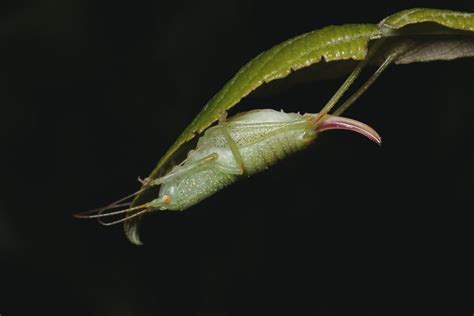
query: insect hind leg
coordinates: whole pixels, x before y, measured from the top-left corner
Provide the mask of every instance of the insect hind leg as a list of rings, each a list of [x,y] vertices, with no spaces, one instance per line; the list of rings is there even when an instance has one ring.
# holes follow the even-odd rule
[[[325,115],[329,113],[336,104],[357,78],[363,69],[372,57],[377,55],[380,51],[380,47],[384,45],[384,41],[380,41],[375,44],[364,60],[360,62],[332,97],[313,120],[315,124],[319,123]],[[332,115],[340,115],[368,89],[376,80],[385,69],[391,64],[406,50],[408,46],[402,45],[389,54],[384,60],[383,62],[372,76],[335,111]]]
[[[333,112],[333,115],[339,116],[363,94],[378,78],[383,71],[399,56],[398,52],[389,55],[383,62],[376,71],[372,74],[370,78],[366,80],[360,88],[355,92],[340,106]]]

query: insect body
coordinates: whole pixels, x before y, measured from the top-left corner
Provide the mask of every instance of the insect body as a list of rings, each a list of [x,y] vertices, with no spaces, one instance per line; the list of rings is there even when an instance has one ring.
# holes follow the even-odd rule
[[[316,122],[317,114],[308,114],[286,113],[268,109],[261,109],[242,113],[207,130],[199,140],[195,149],[190,151],[186,159],[161,178],[150,180],[147,187],[161,185],[158,197],[150,202],[133,208],[114,212],[105,213],[101,211],[94,215],[79,215],[79,217],[93,218],[120,214],[130,211],[136,211],[135,213],[119,220],[104,224],[114,224],[150,211],[161,210],[184,210],[196,204],[244,176],[249,176],[264,170],[292,153],[299,151],[307,147],[317,136],[322,131],[333,129],[345,129],[354,131],[362,134],[380,144],[380,137],[374,130],[365,124],[351,119],[335,116],[327,115],[320,122]],[[119,206],[112,203],[111,207]]]

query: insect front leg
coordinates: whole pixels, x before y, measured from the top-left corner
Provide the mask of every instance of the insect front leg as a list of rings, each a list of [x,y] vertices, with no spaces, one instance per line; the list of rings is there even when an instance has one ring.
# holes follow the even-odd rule
[[[221,115],[219,119],[219,126],[220,130],[224,137],[229,147],[236,162],[239,167],[240,171],[240,175],[246,174],[246,170],[244,162],[240,151],[236,143],[229,133],[226,122],[227,114],[226,110],[220,114]]]
[[[365,66],[369,61],[369,59],[376,55],[380,48],[383,45],[384,41],[377,42],[372,48],[370,52],[364,60],[359,63],[341,86],[313,120],[315,124],[319,123],[325,115],[329,113],[330,111],[343,95],[355,81]],[[398,58],[400,54],[404,53],[408,47],[407,45],[402,45],[385,58],[383,62],[372,76],[350,97],[332,114],[335,115],[340,115],[368,89],[376,80],[384,70]]]

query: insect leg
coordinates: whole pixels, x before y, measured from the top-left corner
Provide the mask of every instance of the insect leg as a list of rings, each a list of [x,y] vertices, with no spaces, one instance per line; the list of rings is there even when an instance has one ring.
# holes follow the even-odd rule
[[[203,166],[209,163],[214,161],[218,159],[218,155],[217,153],[213,153],[195,162],[185,166],[181,167],[177,170],[176,171],[159,178],[156,179],[152,181],[150,185],[159,185],[173,178],[184,174],[192,170]]]
[[[225,121],[227,114],[226,112],[223,112],[219,121],[220,130],[229,146],[235,160],[240,170],[240,175],[246,174],[245,173],[245,167],[242,156],[238,147],[236,143],[229,133],[226,122]]]
[[[368,89],[377,79],[380,75],[395,59],[399,55],[398,53],[394,53],[389,55],[379,67],[365,83],[355,92],[340,106],[332,114],[336,116],[339,116]]]
[[[319,123],[321,120],[334,106],[357,78],[362,70],[371,58],[373,56],[379,51],[380,47],[384,45],[384,41],[380,40],[373,45],[370,50],[365,59],[359,63],[349,76],[336,92],[333,96],[313,120],[315,124]],[[392,63],[394,59],[406,50],[408,43],[407,45],[403,45],[394,50],[385,60],[371,78],[360,88],[356,92],[352,97],[343,104],[344,107],[341,111],[341,113],[351,105],[359,96],[363,94],[378,77],[388,65]]]
[[[363,68],[367,62],[367,58],[359,63],[349,76],[332,97],[328,102],[320,111],[314,119],[315,124],[321,121],[322,118],[327,114],[343,95],[353,83],[359,75]]]

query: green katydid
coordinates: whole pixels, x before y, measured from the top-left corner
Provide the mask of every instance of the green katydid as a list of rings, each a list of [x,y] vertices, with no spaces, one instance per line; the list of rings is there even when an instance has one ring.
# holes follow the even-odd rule
[[[338,26],[331,26],[292,38],[262,53],[243,66],[206,105],[160,160],[139,191],[102,209],[92,211],[79,217],[104,219],[109,216],[126,214],[124,218],[104,224],[112,224],[124,221],[126,234],[133,243],[140,244],[137,231],[137,217],[149,211],[163,209],[184,209],[198,202],[228,185],[244,174],[251,175],[266,168],[280,158],[297,149],[302,149],[323,130],[339,128],[354,130],[380,143],[380,138],[375,131],[363,123],[340,117],[343,112],[362,95],[390,64],[404,64],[424,61],[453,59],[474,56],[474,14],[444,10],[426,9],[409,9],[387,17],[378,24],[358,24]],[[283,78],[302,68],[323,65],[329,67],[339,61],[353,61],[354,69],[332,98],[316,115],[285,114],[269,110],[257,110],[242,114],[227,121],[221,119],[220,125],[206,129],[243,98],[264,83]],[[378,65],[376,72],[330,116],[330,111],[356,79],[366,65]],[[196,150],[189,152],[187,159],[169,171],[171,158],[182,145],[204,131],[204,135],[200,138]],[[151,202],[143,203],[140,195],[150,188],[161,184],[159,196]],[[295,150],[285,149],[282,139],[295,145]],[[129,197],[135,197],[132,203],[119,204]],[[117,211],[109,210],[125,206],[129,208]],[[278,153],[267,156],[270,151]]]

